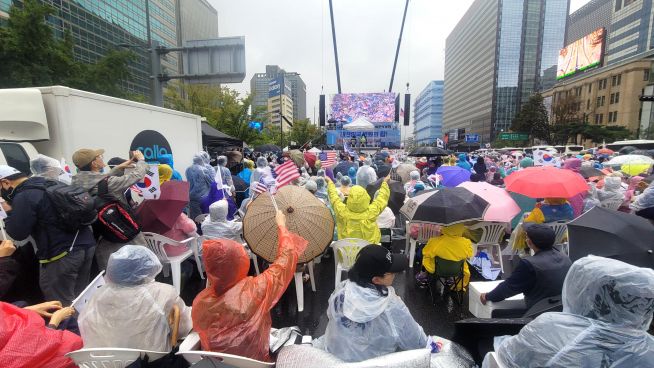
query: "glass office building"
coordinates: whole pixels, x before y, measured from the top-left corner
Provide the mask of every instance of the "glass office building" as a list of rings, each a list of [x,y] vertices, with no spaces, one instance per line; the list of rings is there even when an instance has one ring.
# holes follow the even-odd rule
[[[433,145],[438,137],[442,140],[443,103],[443,81],[431,81],[418,96],[415,101],[413,110],[414,114],[414,136],[415,142],[419,145],[428,144]]]
[[[564,45],[569,0],[476,0],[447,38],[445,55],[444,130],[448,133],[457,132],[452,138],[457,140],[459,132],[480,134],[482,142],[491,142],[499,132],[508,130],[515,115],[534,92],[544,90],[554,85],[559,51]]]

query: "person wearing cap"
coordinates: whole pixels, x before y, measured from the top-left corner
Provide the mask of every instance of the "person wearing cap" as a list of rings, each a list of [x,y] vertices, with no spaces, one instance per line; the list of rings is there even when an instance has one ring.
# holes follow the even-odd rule
[[[348,271],[348,279],[340,283],[330,297],[328,302],[327,315],[329,320],[324,335],[313,342],[314,347],[322,349],[345,361],[356,362],[380,356],[398,351],[425,348],[428,339],[420,325],[414,320],[405,304],[396,294],[392,285],[396,273],[403,271],[407,267],[406,256],[393,254],[385,248],[377,245],[370,244],[361,249],[352,268]]]
[[[133,151],[133,158],[124,162],[112,168],[108,174],[102,173],[106,165],[103,156],[105,151],[101,149],[79,149],[73,155],[73,162],[79,171],[72,179],[72,185],[78,186],[88,190],[91,195],[98,195],[98,183],[106,178],[108,186],[108,195],[116,199],[126,209],[131,209],[125,193],[131,186],[144,179],[148,168],[143,155],[140,151]],[[124,245],[123,243],[114,243],[100,237],[95,256],[100,271],[105,269],[110,255]],[[139,233],[130,243],[145,245],[145,238]],[[133,167],[131,171],[124,170]]]
[[[568,257],[553,247],[556,236],[552,228],[543,224],[534,224],[524,223],[524,227],[527,237],[527,245],[535,252],[534,256],[523,258],[510,276],[489,293],[480,294],[480,301],[485,304],[489,301],[498,302],[519,294],[524,294],[526,309],[528,309],[541,300],[550,297],[561,295],[564,280],[572,262]]]
[[[59,228],[55,223],[58,217],[57,210],[45,196],[45,190],[49,183],[45,177],[30,177],[7,165],[0,165],[0,173],[1,195],[4,200],[2,206],[8,217],[4,220],[7,234],[16,241],[22,241],[32,236],[36,247],[36,256],[39,261],[39,286],[47,300],[59,300],[65,305],[69,305],[79,293],[83,291],[88,283],[91,264],[96,244],[91,228],[87,226],[81,227],[78,231],[70,232]]]

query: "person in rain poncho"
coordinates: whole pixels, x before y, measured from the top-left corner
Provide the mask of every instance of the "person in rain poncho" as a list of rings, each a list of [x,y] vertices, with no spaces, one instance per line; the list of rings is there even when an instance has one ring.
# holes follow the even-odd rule
[[[102,347],[127,348],[155,351],[169,351],[173,348],[170,344],[171,329],[167,319],[175,305],[180,310],[179,337],[184,338],[192,328],[191,308],[187,307],[173,286],[154,281],[155,277],[163,268],[156,255],[146,247],[135,245],[126,245],[110,256],[105,275],[106,284],[96,291],[80,314],[78,321],[85,348],[98,348]]]
[[[355,185],[357,184],[356,177],[357,169],[354,167],[350,167],[347,174],[350,178],[353,185]]]
[[[547,223],[561,221],[571,221],[574,217],[573,208],[567,200],[563,198],[545,198],[542,203],[537,203],[533,210],[530,213],[524,220],[524,222],[543,223]]]
[[[485,177],[488,170],[486,166],[483,156],[478,156],[476,162],[473,166],[473,168],[476,174],[481,175]]]
[[[250,192],[253,193],[259,180],[263,177],[272,179],[272,171],[269,165],[267,160],[263,157],[259,157],[256,161],[256,169],[252,173],[250,181]]]
[[[210,191],[212,183],[214,183],[215,171],[207,164],[205,165],[208,155],[206,152],[202,151],[194,155],[192,166],[186,169],[186,177],[190,185],[189,194],[189,199],[190,217],[193,219],[202,213],[201,206],[201,201]]]
[[[624,201],[625,196],[625,192],[621,185],[622,185],[622,180],[618,177],[606,177],[604,180],[604,187],[601,189],[595,191],[594,194],[595,198],[599,201],[599,205],[602,206],[608,203],[618,201],[621,203]]]
[[[585,193],[580,193],[568,199],[568,201],[572,207],[573,211],[573,218],[577,217],[582,214],[584,207],[584,199],[587,193],[583,192]],[[572,158],[565,161],[563,165],[563,169],[569,170],[574,172],[581,176],[579,173],[581,169],[581,165],[582,161],[577,158]]]
[[[316,191],[314,194],[317,198],[326,203],[330,200],[328,200],[327,189],[327,183],[325,177],[319,176],[313,178],[316,184]]]
[[[172,175],[170,180],[177,181],[182,181],[183,179],[181,174],[176,170],[174,166],[174,162],[172,154],[159,154],[158,157],[159,163],[168,165],[172,170]]]
[[[365,188],[358,185],[353,186],[350,190],[346,204],[341,201],[337,191],[333,182],[329,181],[328,186],[328,196],[336,217],[336,221],[338,233],[338,239],[353,238],[363,239],[373,244],[378,244],[381,239],[381,234],[376,222],[377,218],[386,207],[390,196],[390,189],[387,182],[391,177],[386,177],[380,188],[377,198],[371,203],[370,197]]]
[[[580,259],[573,263],[564,282],[562,296],[563,312],[544,313],[521,329],[518,335],[506,338],[496,338],[495,349],[500,365],[507,368],[538,367],[596,367],[619,368],[651,367],[654,361],[654,337],[646,332],[651,323],[654,310],[654,270],[630,265],[620,261],[591,255]],[[485,359],[483,367],[490,367]]]
[[[637,196],[634,201],[629,207],[634,211],[636,215],[646,218],[650,220],[654,220],[654,181],[643,191],[643,193]]]
[[[217,156],[217,166],[214,170],[220,170],[220,178],[225,189],[229,191],[230,194],[235,192],[235,188],[233,182],[232,175],[230,171],[226,166],[228,162],[228,158],[225,156]]]
[[[63,175],[65,173],[61,166],[61,163],[56,159],[40,154],[38,156],[30,161],[30,168],[33,176],[45,178],[49,180],[60,181],[66,184],[71,184],[71,179],[70,175]]]
[[[220,200],[210,205],[209,210],[209,214],[202,223],[201,226],[203,236],[212,239],[219,238],[233,240],[240,243],[242,242],[242,234],[243,224],[240,222],[227,220],[228,210],[229,210],[228,203],[224,200]]]
[[[351,180],[349,176],[342,176],[339,180],[340,184],[339,191],[339,197],[344,201],[349,195],[349,193],[351,189]]]
[[[464,154],[460,154],[456,163],[456,166],[458,166],[466,170],[471,171],[472,169],[472,167],[468,161],[467,157],[468,156]]]
[[[419,183],[423,185],[423,190],[424,188],[424,184],[425,183],[420,180],[420,172],[414,170],[409,173],[410,179],[404,186],[405,192],[408,193],[412,193],[414,189],[415,185],[419,184]]]
[[[375,170],[369,165],[365,164],[359,168],[356,174],[356,184],[366,189],[368,185],[373,183],[378,180]]]
[[[267,270],[255,277],[247,276],[250,265],[250,260],[243,246],[239,243],[226,239],[208,240],[203,243],[203,258],[210,286],[199,293],[193,303],[193,329],[199,333],[202,350],[238,355],[262,361],[271,361],[269,350],[271,319],[270,311],[279,300],[293,278],[299,256],[306,249],[307,241],[287,230],[285,216],[281,211],[277,211],[276,217],[279,245],[277,257]]]
[[[357,362],[402,350],[412,350],[426,347],[428,339],[420,325],[414,320],[409,311],[392,286],[395,274],[406,268],[406,258],[398,254],[393,255],[385,248],[371,244],[361,249],[352,268],[348,272],[349,279],[340,283],[330,297],[328,303],[327,314],[329,321],[324,335],[313,342],[314,347],[323,349],[341,359],[350,362]]]
[[[459,261],[467,259],[473,256],[472,241],[462,236],[466,229],[461,223],[442,227],[440,236],[429,239],[423,250],[423,266],[428,273],[435,273],[436,269],[435,258],[438,257],[452,261]],[[469,283],[470,277],[470,273],[467,262],[464,262],[464,269],[463,285],[456,285],[457,290],[465,289]]]

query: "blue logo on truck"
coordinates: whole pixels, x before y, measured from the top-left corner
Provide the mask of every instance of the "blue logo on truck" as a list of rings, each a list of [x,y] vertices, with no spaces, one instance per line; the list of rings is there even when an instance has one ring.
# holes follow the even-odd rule
[[[149,162],[158,161],[160,156],[166,154],[172,154],[172,150],[169,143],[165,137],[157,131],[151,130],[144,130],[137,134],[132,141],[130,148],[130,151],[139,150],[145,155],[145,160]]]

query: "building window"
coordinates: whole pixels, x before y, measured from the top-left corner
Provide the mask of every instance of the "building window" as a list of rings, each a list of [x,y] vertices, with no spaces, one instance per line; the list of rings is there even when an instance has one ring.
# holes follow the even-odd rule
[[[592,83],[589,83],[588,86],[588,93],[591,93],[592,91]]]
[[[590,99],[587,100],[586,109],[589,110],[590,108]]]
[[[618,111],[613,111],[613,112],[609,112],[608,123],[617,122]]]
[[[620,94],[621,93],[617,92],[615,94],[615,101],[614,101],[616,104],[619,103]]]
[[[610,104],[613,104],[615,101],[615,93],[612,93],[610,96]]]
[[[645,68],[643,76],[643,81],[647,81],[649,80],[649,76],[650,72],[647,68],[646,70]]]
[[[607,78],[598,81],[598,90],[602,90],[606,88],[607,84]]]
[[[601,105],[600,106],[601,101],[601,97],[598,96],[596,100],[596,107],[600,107]]]
[[[604,106],[605,104],[605,96],[601,96],[601,106]]]
[[[582,92],[582,87],[579,87],[575,88],[575,96],[581,96]]]
[[[616,12],[620,10],[622,7],[622,0],[615,0],[615,7],[614,11]]]
[[[595,117],[595,124],[597,124],[598,125],[603,123],[603,114],[596,114]]]

